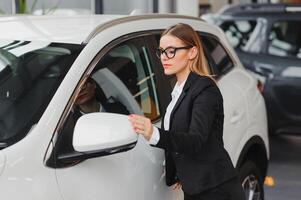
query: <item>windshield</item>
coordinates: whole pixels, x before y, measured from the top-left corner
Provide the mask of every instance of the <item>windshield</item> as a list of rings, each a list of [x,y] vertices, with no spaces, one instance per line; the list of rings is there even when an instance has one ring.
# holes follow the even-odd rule
[[[55,43],[44,42],[4,41],[0,41],[0,149],[4,148],[15,143],[21,139],[27,134],[34,124],[38,122],[43,113],[64,77],[75,60],[83,48],[83,45]]]

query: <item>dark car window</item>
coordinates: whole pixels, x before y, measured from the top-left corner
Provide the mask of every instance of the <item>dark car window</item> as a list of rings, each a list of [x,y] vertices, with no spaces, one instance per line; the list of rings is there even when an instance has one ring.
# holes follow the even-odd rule
[[[0,54],[0,149],[13,144],[23,138],[34,126],[39,120],[49,103],[61,82],[64,78],[69,69],[83,48],[82,45],[65,44],[41,42],[29,42],[15,41],[9,42],[1,41]]]
[[[251,41],[250,40],[252,34],[257,24],[257,22],[253,20],[239,20],[235,21],[226,21],[222,23],[220,27],[223,29],[230,43],[235,49],[239,49],[243,51],[246,51],[247,47],[249,46]]]
[[[122,43],[115,47],[102,59],[98,65],[102,68],[106,68],[116,76],[126,87],[138,104],[144,115],[148,117],[152,120],[156,120],[160,117],[159,102],[156,90],[156,80],[154,74],[153,67],[151,64],[148,52],[146,46],[144,46],[138,38]]]
[[[286,57],[287,56],[292,57],[301,58],[301,21],[281,21],[274,23],[271,30],[269,35],[268,52],[271,55],[282,56]]]
[[[200,36],[203,43],[203,45],[205,49],[205,54],[208,61],[208,64],[211,70],[211,73],[216,76],[217,79],[220,75],[227,73],[226,72],[233,68],[234,65],[231,59],[228,54],[218,40],[212,36],[208,35],[203,35],[201,36]]]

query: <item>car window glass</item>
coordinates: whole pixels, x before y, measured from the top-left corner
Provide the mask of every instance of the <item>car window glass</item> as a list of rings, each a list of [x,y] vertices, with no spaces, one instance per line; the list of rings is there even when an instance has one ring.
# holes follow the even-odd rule
[[[236,21],[226,21],[219,26],[224,30],[225,34],[230,43],[235,49],[239,49],[243,51],[247,51],[250,38],[257,24],[257,22],[253,20],[240,20]]]
[[[270,55],[283,56],[288,56],[292,57],[301,58],[301,21],[280,21],[275,23],[274,23],[270,32],[269,37],[268,52]]]
[[[156,91],[156,82],[154,74],[148,54],[147,48],[139,43],[139,39],[125,42],[117,46],[110,51],[101,61],[98,65],[102,68],[106,68],[116,76],[126,87],[130,93],[134,98],[138,104],[142,111],[144,115],[148,117],[152,120],[154,120],[160,117],[159,103],[158,98]]]
[[[65,44],[33,41],[0,41],[0,148],[4,148],[15,143],[25,137],[29,131],[33,129],[34,125],[38,122],[67,72],[81,51],[83,47],[82,45]]]
[[[215,38],[209,35],[201,35],[201,41],[203,41],[203,45],[205,49],[205,54],[208,61],[208,64],[211,70],[212,75],[216,75],[216,78],[230,70],[234,65],[231,59],[226,51],[219,41]]]

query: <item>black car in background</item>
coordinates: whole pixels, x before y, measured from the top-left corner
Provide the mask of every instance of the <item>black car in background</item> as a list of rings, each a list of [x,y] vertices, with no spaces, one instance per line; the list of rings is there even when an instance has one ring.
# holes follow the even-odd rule
[[[269,130],[270,133],[286,133],[301,134],[301,4],[245,4],[226,7],[217,14],[212,15],[208,20],[219,26],[224,30],[229,41],[236,51],[241,61],[245,67],[259,76],[264,83],[262,92],[265,99],[268,114]]]

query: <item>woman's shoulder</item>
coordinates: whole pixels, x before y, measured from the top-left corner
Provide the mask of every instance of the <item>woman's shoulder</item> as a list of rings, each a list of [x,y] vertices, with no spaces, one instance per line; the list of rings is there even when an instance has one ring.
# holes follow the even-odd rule
[[[197,75],[196,73],[196,77],[194,83],[193,85],[192,83],[192,90],[194,95],[198,95],[201,93],[209,93],[214,95],[215,96],[222,96],[218,87],[215,81],[212,77],[201,75]]]
[[[194,74],[195,78],[194,79],[194,83],[193,85],[195,88],[204,89],[208,87],[216,87],[217,89],[217,85],[215,81],[212,77],[204,75],[202,75]]]

